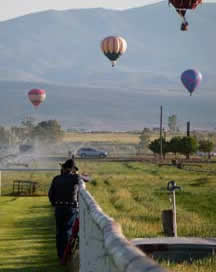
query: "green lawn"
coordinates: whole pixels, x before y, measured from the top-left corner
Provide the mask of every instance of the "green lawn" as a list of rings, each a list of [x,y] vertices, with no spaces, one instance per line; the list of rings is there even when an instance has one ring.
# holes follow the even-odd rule
[[[216,180],[215,175],[209,175],[206,173],[189,172],[172,167],[159,167],[155,165],[140,163],[112,163],[104,165],[97,164],[97,171],[92,182],[88,185],[88,189],[94,196],[106,213],[115,218],[121,225],[125,236],[129,238],[139,238],[164,236],[161,221],[161,216],[162,210],[171,208],[171,204],[169,198],[166,188],[168,181],[173,180],[182,187],[182,191],[176,194],[177,206],[177,213],[178,235],[192,237],[216,237],[216,185]],[[176,264],[162,263],[166,268],[170,268],[170,271],[181,272],[211,272],[216,271],[216,258],[208,258],[208,259],[190,263]],[[89,172],[96,173],[95,164],[88,165]]]
[[[62,271],[62,267],[59,266],[57,262],[55,246],[55,223],[52,209],[48,202],[47,197],[4,197],[0,197],[0,272],[56,272]]]
[[[168,181],[175,180],[178,185],[182,186],[182,191],[177,193],[176,197],[177,203],[177,219],[179,236],[209,237],[216,237],[216,214],[215,210],[216,204],[216,176],[211,174],[191,172],[167,166],[160,167],[147,163],[122,163],[104,162],[96,163],[92,161],[79,161],[80,172],[84,171],[90,174],[92,181],[86,186],[107,214],[115,218],[121,225],[125,236],[129,238],[164,236],[161,221],[162,210],[171,208],[166,188]],[[49,271],[54,272],[61,269],[56,263],[55,240],[55,226],[53,214],[46,197],[17,197],[5,196],[0,198],[0,272],[24,271],[37,272]],[[39,182],[39,194],[46,194],[51,180],[56,173],[30,173],[8,173],[3,173],[2,182],[2,190],[4,194],[10,194],[12,187],[12,181],[16,179],[32,180]],[[186,272],[211,272],[216,271],[216,259],[214,258],[188,264],[162,264],[167,267],[171,267],[171,271]],[[211,165],[211,170],[216,170],[216,165]],[[203,165],[203,169],[208,166]]]
[[[88,186],[89,191],[93,194],[106,213],[115,218],[122,226],[124,233],[128,238],[145,237],[163,236],[161,217],[162,210],[171,208],[171,205],[166,188],[168,181],[173,180],[182,187],[182,191],[176,194],[178,232],[179,236],[187,236],[216,237],[216,214],[215,210],[216,204],[216,180],[215,176],[201,173],[190,172],[171,167],[160,167],[149,164],[137,163],[109,163],[105,164],[98,164],[98,168],[93,180]],[[88,165],[89,171],[96,172],[94,163]]]

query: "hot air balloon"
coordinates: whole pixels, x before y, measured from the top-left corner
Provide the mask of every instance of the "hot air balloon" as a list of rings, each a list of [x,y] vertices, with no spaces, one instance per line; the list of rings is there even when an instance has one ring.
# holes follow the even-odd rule
[[[125,39],[121,37],[117,36],[108,36],[110,37],[106,37],[101,43],[101,49],[105,56],[112,62],[112,66],[114,67],[117,59],[123,54],[126,52],[127,47],[127,43]]]
[[[46,98],[46,94],[45,90],[41,89],[33,89],[28,92],[28,97],[30,101],[33,105],[33,106],[37,108]]]
[[[187,31],[188,29],[189,24],[188,23],[186,20],[185,15],[188,9],[193,10],[191,9],[195,9],[198,5],[202,3],[202,0],[168,0],[170,5],[171,4],[172,4],[176,10],[177,13],[182,17],[183,21],[181,25],[181,30],[183,31]]]
[[[197,87],[199,86],[202,79],[202,74],[197,70],[193,69],[189,69],[189,70],[184,71],[181,76],[181,80],[186,89],[189,91],[190,95],[192,95],[192,94]]]

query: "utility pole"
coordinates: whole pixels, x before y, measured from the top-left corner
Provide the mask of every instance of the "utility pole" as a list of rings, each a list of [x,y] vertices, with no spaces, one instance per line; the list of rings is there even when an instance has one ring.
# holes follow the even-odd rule
[[[163,123],[162,125],[163,117],[163,108],[161,104],[160,109],[160,159],[162,160],[163,156],[163,152],[162,139],[163,141],[162,134],[162,127]]]
[[[187,121],[187,137],[190,137],[190,121]],[[188,160],[190,158],[190,154],[187,154],[186,157]]]
[[[190,121],[188,121],[187,124],[187,135],[189,138],[190,134]]]

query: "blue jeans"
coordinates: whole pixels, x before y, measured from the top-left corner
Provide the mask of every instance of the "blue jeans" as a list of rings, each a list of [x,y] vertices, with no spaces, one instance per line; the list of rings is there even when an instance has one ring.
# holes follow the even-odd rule
[[[56,242],[57,254],[59,258],[62,258],[64,254],[64,251],[72,233],[72,229],[73,223],[78,213],[78,209],[77,208],[67,207],[57,207],[55,208],[56,226]]]

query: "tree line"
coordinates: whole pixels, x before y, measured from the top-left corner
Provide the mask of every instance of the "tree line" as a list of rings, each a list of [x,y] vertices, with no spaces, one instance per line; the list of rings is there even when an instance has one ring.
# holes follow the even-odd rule
[[[176,157],[177,153],[187,156],[186,157],[188,160],[190,156],[198,151],[205,153],[207,153],[209,158],[211,158],[211,153],[214,147],[214,143],[208,140],[202,140],[198,141],[195,137],[189,136],[185,136],[181,137],[180,136],[176,137],[172,137],[170,141],[166,141],[163,137],[162,140],[162,152],[164,159],[167,153],[173,153]],[[149,144],[148,146],[151,151],[155,154],[160,154],[160,138],[156,139]]]
[[[188,158],[193,154],[199,151],[205,153],[207,153],[209,158],[211,157],[211,152],[213,151],[214,147],[214,143],[208,139],[207,140],[202,138],[200,139],[199,140],[197,136],[177,136],[173,137],[169,140],[166,140],[165,137],[162,137],[162,142],[160,138],[150,141],[150,135],[147,130],[144,129],[140,136],[140,141],[137,147],[138,151],[141,153],[146,147],[150,150],[155,154],[160,154],[161,152],[161,141],[162,143],[162,154],[165,159],[167,153],[172,153],[176,156],[177,154],[181,154],[186,156],[186,158]]]
[[[2,126],[0,126],[0,143],[3,144],[7,145],[21,143],[26,141],[27,140],[32,142],[36,140],[38,141],[42,141],[45,143],[54,143],[60,141],[63,137],[64,135],[64,131],[62,129],[60,124],[56,120],[52,120],[44,121],[37,123],[32,119],[27,119],[29,120],[22,121],[20,126],[13,126],[9,128]]]

